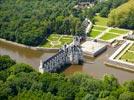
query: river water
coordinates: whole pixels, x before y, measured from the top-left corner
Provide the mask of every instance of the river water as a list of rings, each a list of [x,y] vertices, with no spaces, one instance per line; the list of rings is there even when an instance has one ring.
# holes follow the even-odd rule
[[[112,74],[116,77],[117,77],[120,83],[124,82],[126,80],[134,80],[134,73],[111,67],[106,66],[104,63],[113,52],[119,48],[119,47],[114,48],[110,47],[104,53],[98,57],[94,59],[90,58],[85,58],[85,63],[82,65],[73,65],[67,68],[64,72],[67,75],[71,74],[75,72],[83,72],[93,76],[93,77],[97,78],[101,78],[106,74]],[[38,70],[38,66],[39,66],[40,59],[44,58],[46,59],[54,55],[54,53],[46,52],[45,52],[41,50],[31,50],[30,48],[26,48],[18,46],[5,42],[0,41],[0,55],[9,55],[10,57],[18,62],[22,63],[26,63],[31,65],[35,68],[34,69]]]

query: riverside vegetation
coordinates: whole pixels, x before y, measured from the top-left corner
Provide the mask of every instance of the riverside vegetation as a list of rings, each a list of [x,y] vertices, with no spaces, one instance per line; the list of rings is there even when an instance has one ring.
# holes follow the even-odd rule
[[[61,74],[53,73],[47,73],[41,74],[38,72],[32,69],[32,67],[26,64],[21,63],[17,63],[8,56],[4,55],[5,56],[0,56],[0,100],[51,100],[133,100],[134,98],[134,80],[128,81],[126,81],[123,85],[119,84],[117,79],[112,75],[106,75],[101,79],[96,79],[92,77],[82,73],[74,73],[73,75],[65,76],[64,74],[60,73]]]

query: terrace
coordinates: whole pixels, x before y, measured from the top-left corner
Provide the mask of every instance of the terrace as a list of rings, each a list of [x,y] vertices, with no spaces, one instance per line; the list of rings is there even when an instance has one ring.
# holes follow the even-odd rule
[[[130,41],[127,41],[115,52],[109,59],[112,63],[114,66],[122,66],[119,68],[128,69],[126,70],[134,71],[134,42]]]
[[[102,53],[103,52],[107,49],[107,45],[103,43],[96,42],[92,41],[88,41],[84,42],[81,46],[85,56],[95,57]]]
[[[134,63],[134,44],[127,50],[126,51],[120,58],[120,60],[127,62]]]

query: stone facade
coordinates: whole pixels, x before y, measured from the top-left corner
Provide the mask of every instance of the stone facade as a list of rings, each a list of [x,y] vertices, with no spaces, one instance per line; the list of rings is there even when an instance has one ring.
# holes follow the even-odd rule
[[[45,61],[40,60],[42,61],[40,61],[39,72],[43,73],[44,72],[56,72],[62,69],[65,69],[63,68],[67,65],[74,64],[81,64],[79,63],[83,62],[83,55],[82,50],[80,46],[80,38],[78,37],[74,37],[74,41],[69,45],[64,45],[63,48],[60,49],[58,53],[53,56]]]

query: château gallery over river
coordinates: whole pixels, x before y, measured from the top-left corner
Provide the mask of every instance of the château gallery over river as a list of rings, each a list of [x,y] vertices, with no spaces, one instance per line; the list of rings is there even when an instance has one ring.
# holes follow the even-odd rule
[[[134,73],[129,71],[124,70],[112,67],[106,66],[104,63],[113,52],[119,48],[120,47],[112,48],[110,47],[106,50],[107,51],[96,58],[85,58],[86,62],[82,65],[72,65],[66,69],[65,69],[64,73],[67,75],[68,75],[75,72],[83,72],[88,74],[92,76],[97,78],[101,78],[104,74],[112,74],[118,78],[121,83],[125,81],[126,80],[130,80],[134,79]],[[34,69],[38,70],[38,67],[40,63],[40,59],[45,58],[47,59],[48,58],[54,55],[56,53],[50,52],[45,52],[42,50],[31,50],[33,49],[18,46],[8,43],[9,42],[0,41],[0,54],[3,55],[8,55],[18,62],[26,63],[31,65],[35,68]]]

